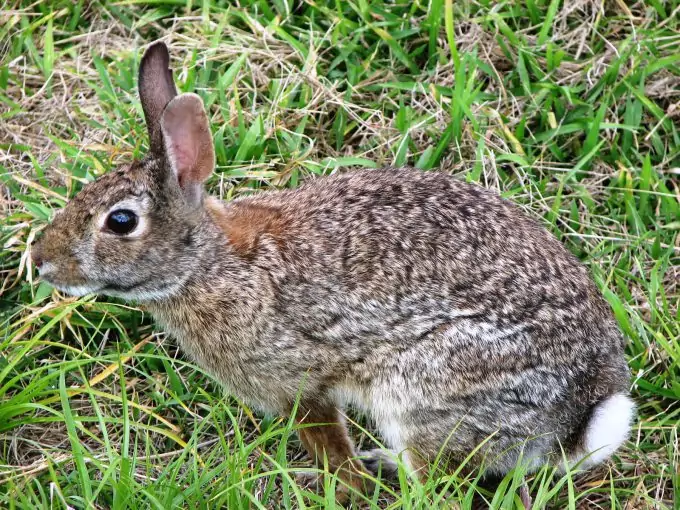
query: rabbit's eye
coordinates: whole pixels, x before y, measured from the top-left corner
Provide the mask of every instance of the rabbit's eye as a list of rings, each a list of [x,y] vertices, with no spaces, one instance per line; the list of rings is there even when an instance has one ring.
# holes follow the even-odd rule
[[[123,235],[128,234],[134,230],[138,223],[138,218],[136,214],[129,210],[122,209],[111,212],[106,221],[107,227],[114,233]]]

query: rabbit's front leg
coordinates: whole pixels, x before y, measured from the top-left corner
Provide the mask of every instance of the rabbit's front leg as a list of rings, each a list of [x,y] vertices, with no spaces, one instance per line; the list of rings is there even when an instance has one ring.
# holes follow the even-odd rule
[[[361,493],[367,493],[373,485],[361,460],[357,459],[353,445],[346,428],[343,417],[336,407],[332,405],[321,405],[317,403],[311,406],[301,407],[298,411],[297,423],[301,425],[298,431],[300,439],[310,456],[314,459],[318,466],[323,466],[325,456],[330,470],[338,473],[341,483],[338,487],[337,497],[340,502],[346,501],[350,495],[352,488]]]

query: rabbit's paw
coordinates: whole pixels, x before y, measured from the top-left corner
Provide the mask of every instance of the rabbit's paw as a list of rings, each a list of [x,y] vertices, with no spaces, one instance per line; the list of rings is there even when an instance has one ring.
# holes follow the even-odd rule
[[[300,488],[314,492],[318,492],[323,486],[323,474],[315,472],[301,472],[295,474],[295,482]]]
[[[338,472],[338,479],[335,486],[336,496],[336,501],[342,505],[352,502],[358,503],[361,495],[370,494],[374,489],[374,482],[367,476],[363,473],[357,472],[353,472],[343,469]],[[296,483],[302,488],[313,492],[320,493],[324,490],[324,474],[313,472],[302,472],[295,475]]]
[[[394,481],[398,480],[398,465],[396,461],[394,452],[382,449],[372,449],[374,450],[362,451],[359,455],[365,468],[375,477],[388,481]]]
[[[362,500],[362,496],[366,496],[372,494],[375,489],[375,484],[370,475],[363,470],[359,471],[351,470],[340,470],[338,474],[340,479],[336,489],[336,499],[339,504],[346,505],[351,502],[353,507],[359,507]]]

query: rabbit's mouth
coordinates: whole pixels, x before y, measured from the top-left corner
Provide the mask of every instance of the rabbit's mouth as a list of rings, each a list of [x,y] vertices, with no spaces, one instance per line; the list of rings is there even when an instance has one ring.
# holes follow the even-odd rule
[[[72,296],[78,297],[99,293],[101,289],[95,286],[87,285],[70,285],[57,284],[52,285],[59,290],[68,294]]]
[[[51,262],[43,262],[39,268],[39,272],[41,280],[56,288],[60,291],[70,295],[79,297],[98,292],[100,291],[102,287],[96,284],[89,282],[65,282],[56,277],[57,269]]]
[[[48,278],[41,277],[42,280],[60,291],[72,296],[79,297],[101,292],[101,287],[90,284],[67,284],[55,281]]]

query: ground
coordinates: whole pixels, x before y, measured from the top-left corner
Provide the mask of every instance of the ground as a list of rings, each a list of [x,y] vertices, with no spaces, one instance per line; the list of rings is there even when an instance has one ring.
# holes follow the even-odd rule
[[[144,47],[160,37],[169,45],[179,90],[198,92],[209,110],[217,153],[217,169],[208,189],[226,199],[264,188],[294,187],[311,176],[349,167],[411,164],[426,170],[437,167],[498,191],[536,217],[588,265],[628,338],[627,356],[634,376],[630,385],[640,413],[629,442],[611,462],[587,474],[554,475],[547,470],[526,479],[536,508],[680,508],[680,315],[680,189],[680,2],[668,1],[529,0],[522,2],[479,0],[388,1],[246,0],[235,2],[169,0],[10,2],[0,7],[0,243],[0,508],[334,508],[334,491],[313,494],[297,485],[291,469],[310,467],[287,420],[263,418],[221,392],[213,380],[189,362],[140,309],[113,300],[67,297],[39,282],[30,261],[30,243],[54,213],[86,182],[145,153],[147,140],[136,90],[136,69]],[[476,477],[454,476],[409,484],[402,469],[399,483],[380,485],[363,506],[370,508],[469,507],[476,492],[497,508],[522,508],[517,492],[524,473],[512,472],[494,493],[481,488]],[[368,448],[372,442],[359,417],[353,433]]]

